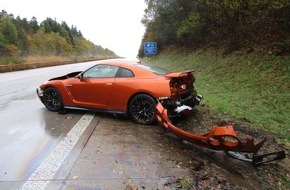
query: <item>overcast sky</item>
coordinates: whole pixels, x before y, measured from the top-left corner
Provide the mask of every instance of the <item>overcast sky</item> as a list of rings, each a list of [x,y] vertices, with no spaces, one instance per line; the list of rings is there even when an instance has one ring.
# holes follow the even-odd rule
[[[63,20],[70,26],[74,25],[80,30],[85,38],[91,41],[95,44],[114,51],[117,55],[129,58],[135,58],[137,55],[145,29],[141,22],[141,20],[144,14],[145,5],[144,0],[66,0],[0,0],[0,9],[5,11],[10,14],[14,14],[15,19],[18,15],[22,18],[26,18],[29,20],[34,16],[36,17],[39,24],[48,17],[55,19],[60,24]]]

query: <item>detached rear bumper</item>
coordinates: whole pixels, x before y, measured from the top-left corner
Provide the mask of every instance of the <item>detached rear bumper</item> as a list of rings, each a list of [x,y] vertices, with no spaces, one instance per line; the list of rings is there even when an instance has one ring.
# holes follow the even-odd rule
[[[192,133],[184,130],[172,124],[167,114],[167,109],[164,108],[161,103],[157,103],[155,116],[158,123],[171,133],[184,140],[199,146],[211,149],[216,150],[228,151],[229,154],[238,159],[251,162],[255,165],[277,160],[285,159],[285,151],[281,151],[275,152],[259,155],[256,154],[265,142],[266,138],[258,143],[254,143],[254,139],[250,137],[244,140],[239,139],[232,125],[224,126],[213,126],[211,130],[207,134],[202,134]],[[248,159],[235,152],[246,153],[253,153],[253,159]]]

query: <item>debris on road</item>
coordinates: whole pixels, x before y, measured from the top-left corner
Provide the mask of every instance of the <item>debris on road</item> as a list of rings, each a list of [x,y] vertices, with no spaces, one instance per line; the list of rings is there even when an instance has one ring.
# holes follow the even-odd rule
[[[207,133],[202,135],[189,132],[182,129],[172,124],[167,114],[167,109],[164,108],[161,103],[157,103],[156,108],[156,119],[164,128],[180,138],[187,141],[199,146],[211,149],[228,151],[231,156],[238,159],[245,161],[249,161],[256,165],[272,161],[284,159],[286,157],[284,151],[280,151],[258,155],[256,154],[265,142],[267,140],[265,139],[256,144],[254,143],[254,139],[249,137],[245,140],[240,140],[237,135],[232,125],[222,126],[215,126]],[[237,154],[240,152],[244,152],[253,154],[252,158],[247,158],[242,156],[242,154]]]

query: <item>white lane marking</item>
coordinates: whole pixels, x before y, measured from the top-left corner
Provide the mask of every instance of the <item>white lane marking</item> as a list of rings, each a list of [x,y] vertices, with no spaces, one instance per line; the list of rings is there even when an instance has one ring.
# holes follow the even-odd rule
[[[50,181],[51,180],[52,180],[55,175],[57,171],[61,166],[63,162],[67,157],[76,144],[79,139],[90,123],[94,117],[94,115],[91,115],[87,114],[82,116],[82,117],[68,133],[66,137],[56,146],[50,154],[40,165],[23,185],[20,190],[44,190]]]

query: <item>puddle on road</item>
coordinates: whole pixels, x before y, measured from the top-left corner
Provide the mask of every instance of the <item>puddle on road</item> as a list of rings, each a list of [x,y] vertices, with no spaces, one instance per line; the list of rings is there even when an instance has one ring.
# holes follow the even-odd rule
[[[54,112],[50,112],[46,110],[36,97],[35,99],[25,100],[16,100],[11,102],[0,110],[1,119],[0,130],[1,135],[0,144],[0,169],[1,167],[0,176],[0,181],[14,181],[27,179],[34,170],[51,151],[61,139],[70,129],[72,125],[81,115],[74,114],[60,115]]]

